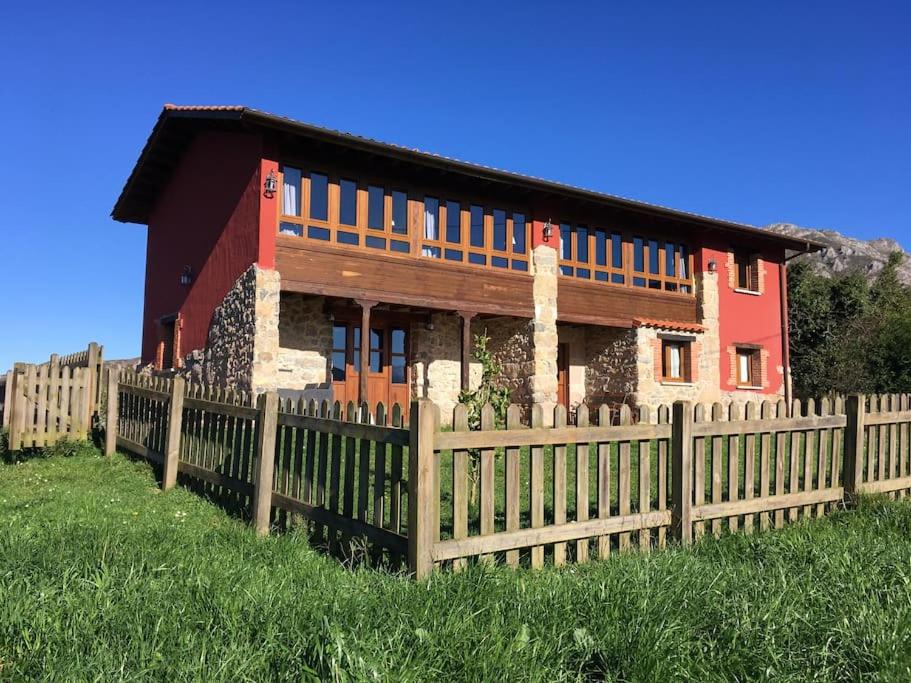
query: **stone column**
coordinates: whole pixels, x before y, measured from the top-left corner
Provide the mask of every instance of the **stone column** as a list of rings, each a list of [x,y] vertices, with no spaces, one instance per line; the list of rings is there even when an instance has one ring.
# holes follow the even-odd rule
[[[719,289],[717,272],[706,271],[696,273],[696,290],[700,322],[705,329],[702,341],[700,358],[693,358],[693,363],[698,363],[698,373],[703,382],[705,389],[697,399],[703,402],[715,402],[721,399],[721,355],[719,325]]]
[[[278,381],[279,325],[281,282],[278,270],[267,270],[255,266],[255,284],[253,353],[250,384],[253,392],[258,393],[276,389]]]
[[[558,344],[557,321],[557,250],[548,244],[538,244],[533,250],[534,274],[533,289],[534,317],[531,323],[532,329],[533,373],[530,379],[530,386],[532,402],[542,405],[546,426],[551,426],[553,421],[553,410],[557,402],[557,362]]]

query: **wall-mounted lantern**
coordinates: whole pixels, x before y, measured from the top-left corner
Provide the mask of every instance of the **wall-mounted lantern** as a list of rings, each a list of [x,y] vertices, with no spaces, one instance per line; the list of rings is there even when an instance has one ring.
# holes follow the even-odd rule
[[[714,260],[709,260],[708,265],[708,271],[712,273],[716,272],[717,270],[717,262]]]
[[[193,273],[191,265],[186,265],[183,270],[179,278],[179,284],[184,287],[187,287],[192,284],[193,280]]]
[[[549,218],[545,223],[543,227],[543,237],[544,241],[549,241],[553,233],[553,229],[552,224]]]
[[[274,171],[270,171],[264,182],[264,195],[268,198],[273,198],[277,190],[277,177]]]

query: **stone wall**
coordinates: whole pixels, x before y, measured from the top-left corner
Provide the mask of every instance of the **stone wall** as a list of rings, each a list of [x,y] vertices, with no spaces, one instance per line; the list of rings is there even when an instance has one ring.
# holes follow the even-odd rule
[[[332,399],[331,384],[329,378],[332,343],[332,323],[325,311],[323,297],[284,292],[281,296],[281,306],[278,330],[279,338],[277,379],[278,389],[288,389],[301,392],[305,398],[319,401]]]
[[[206,386],[228,388],[246,391],[260,391],[268,387],[269,378],[275,375],[277,343],[278,295],[280,288],[280,279],[277,271],[262,269],[254,264],[240,276],[215,310],[210,324],[206,349],[193,351],[184,358],[180,373],[189,380]]]
[[[530,379],[532,401],[543,406],[544,422],[545,426],[551,425],[553,418],[553,409],[557,402],[557,353],[558,347],[557,322],[557,295],[558,291],[557,252],[555,248],[542,244],[534,248],[533,253],[534,276],[533,289],[534,317],[532,324],[533,372]]]
[[[634,331],[626,329],[591,326],[585,329],[585,401],[594,407],[606,403],[628,402],[633,396],[637,386],[637,352],[636,335]]]

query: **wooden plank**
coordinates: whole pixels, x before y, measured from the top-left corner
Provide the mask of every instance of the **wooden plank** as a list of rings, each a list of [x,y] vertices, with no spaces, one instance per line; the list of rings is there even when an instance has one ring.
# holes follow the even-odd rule
[[[909,474],[909,457],[911,457],[911,453],[909,453],[909,422],[903,420],[900,425],[899,438],[899,468],[897,476],[903,478]],[[903,394],[900,400],[900,406],[903,411],[907,410],[909,403],[909,395]],[[904,498],[905,494],[903,490],[899,495]]]
[[[354,512],[355,477],[357,465],[356,440],[351,436],[347,436],[344,443],[344,464],[342,506],[342,514],[346,517],[354,517]],[[345,409],[345,420],[349,423],[355,423],[359,414],[354,403],[349,400]]]
[[[651,441],[641,439],[638,443],[638,493],[637,498],[638,510],[639,514],[647,514],[651,509],[650,501],[651,497]],[[640,529],[638,536],[639,550],[647,553],[651,547],[651,540],[650,529]],[[650,424],[652,416],[648,406],[640,406],[639,424]]]
[[[859,492],[865,494],[888,493],[911,488],[911,477],[907,476],[905,477],[898,477],[894,479],[887,479],[862,483],[859,488]]]
[[[772,434],[763,430],[760,434],[760,478],[759,497],[763,498],[771,496],[771,452]],[[764,401],[761,405],[761,418],[771,418],[774,412],[772,404],[768,401]],[[760,528],[764,530],[768,529],[771,521],[770,517],[767,513],[759,514]]]
[[[426,398],[412,402],[410,413],[410,430],[408,492],[408,562],[410,570],[418,581],[427,576],[434,567],[432,552],[439,532],[438,523],[439,492],[439,484],[435,477],[436,469],[434,463],[437,457],[434,451],[434,438],[439,422],[435,414],[437,407]]]
[[[611,456],[611,446],[609,442],[598,442],[598,518],[603,519],[610,518],[610,502],[611,474],[610,462]],[[610,535],[600,535],[598,539],[598,557],[603,560],[610,555]],[[607,405],[602,405],[599,409],[599,425],[606,426],[610,424],[610,410]]]
[[[278,402],[278,395],[274,392],[267,392],[259,396],[258,404],[260,416],[258,420],[256,451],[256,476],[254,481],[253,522],[257,535],[268,535],[270,526],[271,506],[273,487],[273,478],[275,463],[275,448],[277,424]]]
[[[619,533],[629,533],[644,528],[653,528],[670,525],[671,521],[671,511],[653,511],[647,514],[633,514],[602,519],[591,519],[584,522],[573,521],[562,525],[555,525],[539,528],[530,528],[509,532],[502,532],[486,536],[476,536],[465,539],[444,541],[434,545],[432,556],[436,562],[456,558],[469,557],[481,554],[531,547],[542,547],[546,544],[568,542],[580,539]]]
[[[375,443],[373,479],[373,508],[372,517],[373,525],[379,527],[385,527],[386,507],[385,503],[386,487],[386,443]],[[384,403],[379,403],[376,409],[376,424],[385,426],[387,421],[387,413]]]
[[[108,372],[107,393],[107,406],[105,428],[105,439],[104,454],[109,457],[116,451],[116,439],[118,428],[119,402],[119,389],[117,373],[112,367]]]
[[[734,434],[759,433],[766,431],[780,433],[801,432],[812,429],[843,427],[845,423],[845,416],[837,415],[823,417],[796,417],[765,420],[740,420],[735,422],[711,423],[705,423],[694,427],[694,435],[711,437],[716,436],[725,436]]]
[[[546,428],[536,428],[520,430],[475,431],[464,433],[442,432],[437,435],[435,446],[436,450],[468,449],[557,445],[578,442],[621,441],[631,441],[669,438],[671,433],[671,425],[630,425],[605,427],[600,426],[578,427],[567,427],[562,429]]]
[[[301,498],[305,502],[313,505],[315,496],[314,483],[316,472],[317,445],[318,437],[317,432],[310,430],[305,430],[306,436],[306,448]],[[308,405],[307,414],[313,416],[317,414],[318,410],[317,405],[312,399]]]
[[[530,448],[530,477],[529,481],[530,493],[530,515],[532,528],[539,528],[544,526],[544,487],[543,446],[533,445]],[[538,568],[544,565],[544,550],[543,545],[532,546],[530,559],[532,568]],[[532,431],[541,432],[543,423],[543,410],[540,404],[534,404],[532,410]]]
[[[229,475],[210,470],[200,466],[184,461],[178,461],[178,472],[192,478],[201,480],[223,488],[229,490],[248,496],[254,494],[254,486],[248,482],[243,481]]]
[[[469,466],[469,453],[464,450],[455,450],[453,454],[452,510],[453,524],[453,538],[458,539],[466,538],[468,534],[469,482],[468,476]],[[459,404],[454,407],[453,426],[453,431],[465,431],[469,430],[467,405]],[[453,569],[457,571],[464,567],[464,562],[456,559],[453,563]]]
[[[744,436],[744,500],[752,500],[755,495],[755,471],[757,439],[755,433],[750,432]],[[751,401],[746,404],[745,413],[747,421],[755,421],[759,416],[759,410],[756,402]],[[750,534],[754,530],[755,516],[747,513],[744,517],[744,532]]]
[[[329,459],[329,473],[327,503],[326,507],[331,513],[339,514],[341,499],[341,477],[342,447],[343,439],[342,435],[336,432],[330,432]],[[331,552],[337,552],[339,539],[334,529],[327,529],[327,538]],[[337,401],[332,405],[332,418],[340,422],[342,414],[341,402]]]
[[[723,499],[722,484],[722,478],[723,436],[719,435],[720,430],[713,430],[711,441],[711,497],[712,503],[717,504],[721,503]],[[712,424],[717,424],[723,420],[724,412],[723,406],[717,402],[712,405]],[[721,521],[715,518],[711,524],[712,533],[717,537],[721,532]]]
[[[619,517],[629,516],[631,512],[631,445],[629,440],[619,442],[618,475],[618,493]],[[630,407],[625,404],[620,407],[620,426],[630,425],[632,421]],[[620,533],[618,540],[618,547],[621,552],[630,549],[630,532]]]
[[[48,427],[47,420],[47,397],[49,389],[49,378],[48,373],[49,367],[46,365],[41,365],[38,370],[36,389],[36,418],[34,430],[36,435],[35,441],[35,445],[42,447],[48,445],[47,431]]]
[[[816,437],[816,472],[815,489],[822,489],[826,487],[828,462],[829,443],[829,436],[832,430],[820,429]],[[823,397],[819,404],[819,415],[824,416],[831,414],[831,407],[828,397]],[[818,504],[815,511],[816,517],[822,517],[825,513],[825,504]]]
[[[866,446],[864,481],[871,481],[876,479],[875,457],[875,453],[877,441],[876,436],[877,425],[872,425],[865,422],[867,447]],[[871,395],[868,400],[870,405],[869,414],[875,414],[879,412],[879,402],[877,396]]]
[[[705,501],[706,467],[706,441],[704,437],[694,436],[693,452],[691,456],[694,473],[694,480],[693,505],[702,505]],[[706,419],[705,405],[699,404],[694,406],[693,430],[689,433],[693,434],[696,427]],[[695,540],[699,540],[704,535],[705,525],[701,522],[697,522],[693,527],[692,533]]]
[[[576,479],[575,483],[576,503],[576,521],[583,522],[589,519],[589,444],[586,440],[576,444]],[[576,541],[576,562],[581,563],[587,562],[589,558],[589,538]],[[589,414],[587,405],[583,404],[577,408],[577,429],[587,429],[589,425]]]
[[[117,436],[117,445],[118,449],[128,451],[145,459],[159,465],[163,464],[164,460],[164,455],[156,452],[144,445],[122,436]]]
[[[657,497],[658,510],[667,510],[668,486],[668,468],[669,464],[668,457],[668,441],[661,439],[658,444],[658,457],[657,474],[658,478]],[[670,424],[670,413],[667,405],[661,405],[658,409],[657,419],[659,424]],[[666,547],[666,541],[667,529],[664,527],[659,527],[657,533],[657,546],[660,550]]]
[[[400,533],[402,529],[402,517],[401,513],[403,493],[402,489],[403,479],[403,454],[401,445],[393,443],[391,447],[390,496],[390,517],[389,528],[396,533]],[[392,418],[393,426],[400,427],[403,423],[402,407],[397,403],[393,405]]]
[[[782,431],[775,431],[775,437],[776,441],[775,458],[775,496],[783,496],[785,492],[785,483],[784,468],[787,432]],[[784,514],[783,510],[776,510],[774,516],[774,524],[775,528],[782,528],[784,523]],[[776,414],[779,418],[785,415],[787,408],[786,404],[783,400],[779,400],[776,406]]]
[[[740,435],[731,433],[728,438],[728,454],[727,458],[728,464],[727,501],[735,502],[739,499],[740,453]],[[732,403],[729,408],[729,413],[728,417],[730,421],[740,421],[743,415],[743,407],[737,403]],[[736,514],[727,519],[730,533],[737,533],[739,525],[739,519]]]
[[[872,425],[893,424],[911,422],[911,411],[904,408],[899,410],[889,409],[876,413],[867,415],[866,425]]]
[[[162,401],[167,400],[169,396],[167,392],[147,387],[125,384],[121,388],[122,392],[138,397],[141,397],[157,401]],[[186,399],[187,406],[196,407],[206,409],[212,402],[190,399]]]
[[[816,434],[815,430],[808,430],[804,435],[804,439],[802,452],[803,464],[803,476],[801,490],[808,491],[813,490],[813,468],[818,456],[816,448]],[[816,404],[813,398],[807,400],[806,409],[807,416],[811,416],[816,414]],[[811,506],[804,506],[802,513],[804,518],[808,518],[811,514],[812,510]]]
[[[181,428],[183,413],[183,402],[185,391],[185,379],[176,376],[172,385],[171,397],[169,401],[166,444],[164,454],[162,482],[162,489],[166,491],[176,486],[178,467],[178,460],[181,436]]]
[[[842,499],[844,491],[842,487],[805,491],[748,500],[731,501],[694,507],[692,513],[694,520],[708,520],[721,518],[739,514],[766,512],[782,509],[790,509],[806,505],[838,501]]]
[[[866,412],[866,404],[865,397],[860,395],[852,395],[847,398],[845,407],[847,420],[845,429],[843,469],[843,487],[849,504],[856,504],[857,494],[860,493],[863,480],[864,443],[866,436],[865,422]]]
[[[370,474],[372,441],[363,438],[359,441],[357,457],[358,476],[357,497],[357,518],[365,524],[368,520],[368,505],[370,490]],[[358,418],[360,423],[365,424],[370,422],[371,415],[367,402],[360,406]]]
[[[495,476],[494,461],[495,453],[493,449],[488,448],[480,450],[479,475],[479,500],[480,532],[482,536],[494,533],[495,496],[494,480]],[[481,408],[481,430],[492,430],[495,426],[495,414],[492,405],[488,403]],[[492,560],[493,558],[484,556],[481,560]]]
[[[517,531],[520,525],[520,449],[513,447],[506,449],[505,458],[505,504],[506,532]],[[507,410],[507,429],[515,430],[523,428],[521,421],[521,408],[516,405],[510,405]],[[515,567],[519,565],[520,556],[518,550],[508,550],[505,557],[507,566]]]
[[[789,465],[788,488],[789,493],[794,494],[798,492],[800,488],[799,478],[801,458],[801,445],[805,446],[805,440],[802,440],[802,432],[790,432],[789,459]],[[801,415],[802,406],[800,401],[795,399],[792,404],[792,415]],[[790,508],[787,512],[789,522],[797,521],[798,516],[798,508]]]
[[[692,404],[688,402],[676,402],[673,407],[671,449],[672,471],[671,481],[672,485],[671,528],[673,537],[684,546],[692,543],[693,535],[692,513],[693,505],[693,444],[692,429],[695,419],[696,413]]]
[[[567,519],[567,508],[566,445],[553,445],[553,465],[552,492],[554,524],[559,526],[565,524]],[[567,424],[566,408],[559,403],[554,409],[554,429],[564,429]],[[555,543],[554,548],[554,566],[561,566],[566,563],[567,543]]]
[[[357,519],[344,517],[333,513],[325,508],[317,506],[277,493],[273,492],[271,504],[278,508],[299,514],[317,524],[330,527],[350,537],[365,537],[369,540],[398,554],[406,554],[408,549],[408,539],[404,536],[376,526],[365,523]]]

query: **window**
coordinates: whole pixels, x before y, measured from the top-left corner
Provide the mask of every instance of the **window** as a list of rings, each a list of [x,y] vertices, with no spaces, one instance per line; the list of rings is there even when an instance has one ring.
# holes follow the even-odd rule
[[[172,315],[161,319],[160,324],[160,336],[158,365],[160,370],[170,369],[174,367],[175,356],[179,354],[174,352],[177,346],[176,317]]]
[[[735,285],[737,289],[755,292],[759,292],[759,269],[758,256],[744,251],[734,251]]]
[[[391,375],[391,382],[394,384],[406,384],[407,376],[406,363],[407,353],[407,340],[405,330],[400,328],[392,328],[391,333],[391,351],[390,355]]]
[[[384,230],[385,226],[385,194],[383,188],[372,185],[368,187],[368,228],[375,230]]]
[[[300,169],[289,167],[284,167],[283,171],[282,206],[282,211],[283,215],[300,217],[301,213],[301,185],[302,173]]]
[[[429,196],[424,198],[424,227],[423,232],[424,244],[422,248],[422,255],[427,257],[440,258],[441,252],[440,247],[427,242],[439,242],[439,214],[440,204],[439,199]]]
[[[662,340],[662,380],[666,382],[677,382],[681,383],[691,381],[691,361],[690,357],[692,344],[688,341],[676,340]]]
[[[757,348],[739,347],[736,350],[736,385],[739,387],[756,387],[761,385],[761,350]]]
[[[314,220],[328,221],[329,217],[328,204],[328,176],[318,173],[311,173],[309,178],[310,192],[309,202],[310,208],[309,217]]]
[[[346,377],[346,363],[347,355],[346,351],[347,333],[347,326],[343,324],[333,324],[331,361],[331,375],[333,381],[344,381]]]
[[[378,373],[382,372],[383,364],[384,339],[385,335],[383,329],[370,329],[370,336],[369,372]]]

